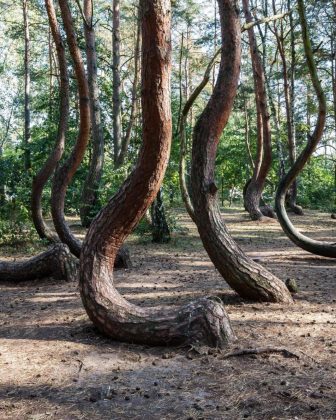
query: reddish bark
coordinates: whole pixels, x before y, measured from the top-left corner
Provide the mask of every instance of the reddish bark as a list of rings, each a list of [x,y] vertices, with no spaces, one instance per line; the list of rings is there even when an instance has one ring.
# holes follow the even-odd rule
[[[237,0],[219,0],[219,8],[222,31],[222,43],[221,62],[217,81],[212,95],[205,109],[199,118],[195,127],[193,139],[191,176],[192,196],[197,225],[203,244],[216,268],[233,289],[244,298],[273,302],[281,302],[292,303],[292,298],[284,283],[261,266],[257,264],[245,255],[231,236],[222,220],[216,192],[217,188],[214,181],[216,152],[220,137],[230,115],[237,88],[240,68],[241,38]]]
[[[59,110],[60,116],[57,137],[54,148],[43,167],[33,179],[32,188],[32,199],[31,203],[32,213],[32,218],[36,229],[39,235],[42,239],[46,238],[51,241],[57,241],[58,237],[48,227],[44,220],[42,212],[42,195],[44,187],[50,177],[56,168],[58,163],[63,155],[66,131],[67,130],[69,109],[69,84],[67,66],[63,41],[59,29],[53,2],[52,0],[45,0],[45,4],[48,15],[52,36],[56,47],[60,76],[60,105]]]
[[[170,104],[170,80],[171,58],[170,23],[171,12],[169,0],[141,0],[143,45],[142,58],[142,98],[143,120],[143,141],[137,166],[119,191],[93,221],[84,242],[80,264],[80,290],[84,306],[90,318],[101,331],[115,339],[126,341],[157,345],[172,343],[187,343],[198,341],[214,346],[222,346],[235,337],[222,304],[214,299],[202,299],[183,307],[167,311],[157,308],[142,308],[128,302],[116,290],[113,283],[113,265],[118,250],[126,238],[144,215],[148,207],[154,199],[160,187],[168,161],[172,134]]]

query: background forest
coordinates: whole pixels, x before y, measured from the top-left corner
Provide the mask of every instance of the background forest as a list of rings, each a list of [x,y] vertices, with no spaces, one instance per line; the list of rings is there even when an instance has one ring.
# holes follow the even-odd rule
[[[1,2],[0,37],[0,159],[1,242],[26,231],[27,225],[31,225],[30,208],[32,179],[43,165],[55,142],[59,112],[59,89],[60,79],[55,46],[53,42],[43,1]],[[97,74],[101,119],[100,155],[104,152],[104,162],[98,187],[98,197],[90,210],[92,217],[117,190],[135,164],[141,140],[140,63],[141,37],[139,33],[138,4],[132,1],[125,0],[120,5],[120,16],[113,13],[113,7],[119,8],[119,1],[111,2],[98,0],[94,3],[93,28],[96,36]],[[295,155],[301,151],[316,121],[317,106],[305,60],[297,12],[292,0],[253,0],[250,4],[253,17],[258,22],[254,30],[264,69],[272,135],[272,164],[265,186],[263,198],[271,205],[280,175],[292,165],[288,129],[292,125],[292,145]],[[173,1],[172,40],[173,44],[172,103],[174,132],[171,156],[163,187],[165,206],[182,206],[179,184],[179,166],[180,146],[179,125],[184,104],[202,80],[207,67],[220,45],[220,30],[216,3],[203,5],[201,1]],[[327,121],[322,140],[318,148],[299,177],[297,201],[302,207],[333,212],[335,208],[336,192],[335,130],[336,124],[336,88],[335,3],[331,1],[306,1],[306,11],[318,72],[327,100]],[[248,42],[248,33],[243,31],[243,56],[239,86],[232,116],[222,136],[216,162],[216,178],[222,205],[242,205],[243,188],[252,175],[256,152],[257,136],[257,115],[254,96],[254,81]],[[93,144],[98,140],[92,140],[83,162],[69,187],[66,197],[66,215],[79,215],[83,204],[83,189],[91,162],[95,157]],[[189,172],[192,129],[211,93],[216,79],[219,57],[210,70],[209,81],[195,101],[187,116],[185,126],[187,182]],[[79,116],[78,96],[72,67],[69,66],[70,100],[69,123],[64,156],[68,156],[77,136]],[[78,40],[84,59],[87,53],[84,35],[82,13],[79,3],[71,2]],[[44,192],[43,209],[46,215],[50,214],[50,180]],[[261,19],[276,15],[281,18],[263,23]]]

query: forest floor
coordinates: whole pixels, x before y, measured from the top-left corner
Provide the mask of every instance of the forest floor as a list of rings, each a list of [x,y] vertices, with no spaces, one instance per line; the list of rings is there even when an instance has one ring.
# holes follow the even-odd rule
[[[244,250],[282,279],[295,278],[300,288],[293,306],[243,301],[229,288],[213,266],[203,248],[195,228],[184,213],[176,212],[177,224],[183,228],[173,235],[171,243],[164,245],[153,245],[148,235],[132,235],[128,241],[134,265],[132,269],[118,271],[115,276],[118,289],[126,298],[140,305],[175,305],[206,295],[219,295],[225,304],[239,341],[226,351],[267,346],[283,347],[296,354],[297,358],[279,353],[243,355],[226,359],[223,353],[199,354],[193,349],[165,347],[154,348],[115,342],[99,334],[89,320],[82,306],[77,285],[48,279],[12,285],[3,281],[0,286],[0,419],[242,419],[336,419],[336,309],[335,260],[310,255],[292,245],[282,232],[277,222],[266,224],[251,222],[242,211],[233,209],[223,212],[230,231]],[[336,223],[327,213],[307,212],[305,217],[291,216],[298,227],[312,237],[335,241]],[[9,249],[0,249],[1,258],[8,258]],[[17,250],[15,257],[28,256],[23,251]]]

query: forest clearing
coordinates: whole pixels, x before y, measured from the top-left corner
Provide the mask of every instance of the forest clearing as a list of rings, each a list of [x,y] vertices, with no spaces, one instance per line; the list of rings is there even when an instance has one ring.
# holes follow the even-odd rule
[[[0,0],[0,309],[0,420],[58,419],[179,419],[336,419],[336,293],[334,288],[336,253],[336,0],[172,0],[27,0],[13,1]]]
[[[132,236],[128,242],[134,261],[134,268],[118,271],[116,275],[117,287],[126,298],[140,305],[153,306],[181,304],[205,295],[220,296],[226,307],[239,340],[220,352],[206,348],[151,347],[118,343],[99,334],[89,321],[82,307],[76,283],[70,283],[46,280],[14,285],[3,283],[1,287],[1,365],[7,374],[1,378],[1,419],[81,419],[102,418],[166,419],[281,418],[334,419],[336,407],[336,295],[334,284],[335,261],[321,257],[316,257],[296,248],[285,237],[278,223],[266,224],[251,222],[243,211],[233,210],[223,214],[233,236],[249,255],[258,260],[282,279],[296,278],[300,290],[295,296],[295,304],[289,311],[286,305],[245,302],[229,289],[207,257],[192,222],[181,211],[177,213],[178,224],[184,229],[174,236],[171,243],[158,246],[152,243],[150,237]],[[329,240],[335,234],[336,224],[325,214],[310,211],[299,223],[300,229],[320,239]],[[225,358],[225,354],[241,349],[260,348],[284,348],[295,356],[272,352]]]

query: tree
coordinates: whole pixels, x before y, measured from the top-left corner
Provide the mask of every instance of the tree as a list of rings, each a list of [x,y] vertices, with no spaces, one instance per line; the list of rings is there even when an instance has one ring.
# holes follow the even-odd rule
[[[156,308],[142,308],[128,302],[117,292],[113,283],[113,266],[118,250],[128,235],[143,216],[146,210],[157,194],[168,162],[172,131],[170,105],[170,72],[171,60],[170,19],[171,13],[169,0],[141,0],[143,45],[142,52],[142,98],[143,120],[143,141],[137,166],[120,189],[92,222],[83,245],[80,262],[80,291],[84,306],[90,318],[101,331],[115,339],[131,342],[150,344],[187,343],[198,341],[209,345],[221,347],[235,338],[223,306],[219,301],[207,298],[199,300],[181,308],[166,311]]]
[[[46,238],[50,241],[54,242],[59,240],[57,236],[51,231],[44,220],[42,210],[42,197],[43,189],[56,168],[64,152],[65,138],[68,125],[69,105],[69,80],[64,46],[58,25],[56,14],[54,9],[53,0],[45,0],[45,5],[48,15],[52,36],[56,47],[59,72],[60,88],[59,123],[57,136],[54,147],[49,157],[42,168],[33,179],[32,188],[32,199],[31,203],[32,217],[35,227],[39,235],[42,239]]]
[[[31,169],[30,145],[31,135],[31,129],[30,106],[30,34],[29,27],[28,4],[28,0],[23,0],[22,3],[23,12],[24,28],[24,138],[23,142],[24,156],[24,162],[25,170],[28,171]]]
[[[223,0],[218,2],[222,31],[222,42],[221,61],[217,81],[210,100],[196,123],[193,138],[191,178],[192,197],[198,231],[204,246],[215,266],[223,277],[238,294],[244,298],[266,301],[292,303],[292,298],[284,283],[262,267],[247,257],[232,238],[222,220],[217,198],[217,188],[214,178],[216,151],[220,136],[229,118],[236,93],[240,68],[241,33],[236,0]]]
[[[249,213],[252,220],[259,220],[263,219],[263,214],[260,208],[260,202],[266,179],[271,167],[272,159],[271,136],[270,117],[268,109],[264,70],[258,49],[253,26],[248,31],[249,42],[252,65],[255,94],[255,98],[257,113],[257,156],[254,165],[252,178],[248,182],[244,196],[244,204],[246,209]],[[243,0],[243,8],[247,24],[252,23],[253,19],[249,7],[248,0]],[[269,211],[266,213],[269,215]]]
[[[100,184],[103,169],[104,155],[104,136],[101,124],[101,115],[98,84],[97,77],[97,60],[95,34],[93,23],[93,5],[92,0],[84,0],[83,21],[86,44],[87,70],[92,128],[91,127],[92,137],[92,154],[90,160],[89,171],[83,186],[82,199],[83,206],[80,209],[80,215],[83,227],[88,227],[94,215],[95,207],[97,203],[98,195],[98,191]]]
[[[319,79],[317,71],[317,67],[314,60],[313,51],[309,35],[304,3],[303,0],[298,0],[298,7],[302,32],[302,37],[307,65],[318,102],[318,113],[316,125],[313,133],[308,135],[308,143],[284,178],[280,182],[276,196],[276,209],[281,226],[286,234],[295,244],[309,252],[319,255],[329,257],[336,258],[336,247],[334,243],[325,243],[315,240],[309,238],[298,231],[291,222],[286,212],[285,205],[285,199],[287,191],[300,172],[301,172],[308,160],[312,155],[321,139],[325,126],[327,109],[326,102],[326,98]]]

